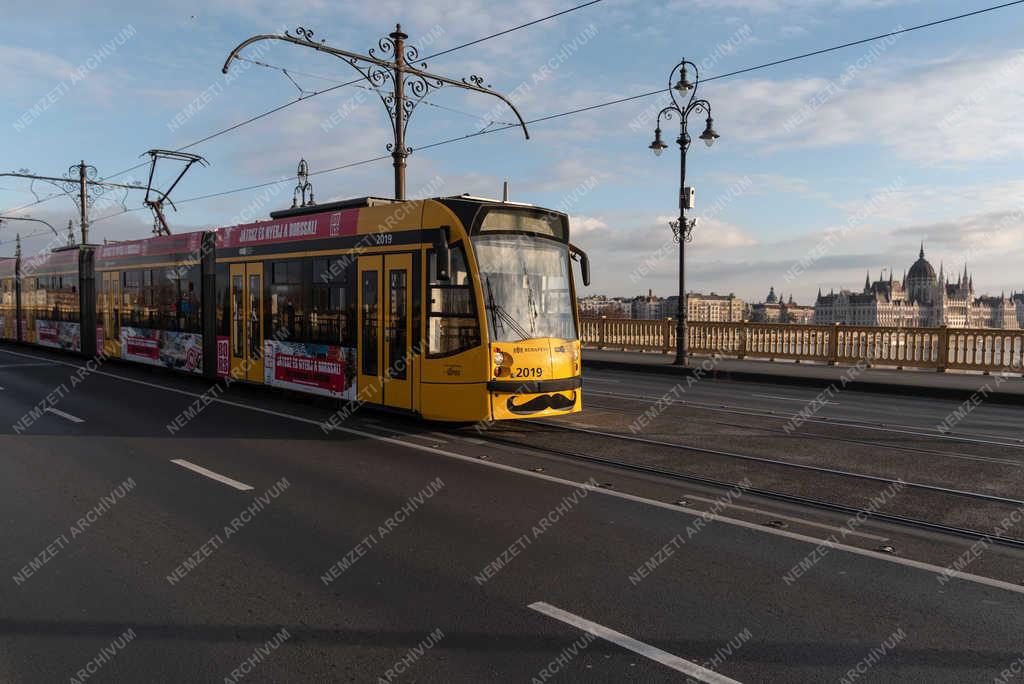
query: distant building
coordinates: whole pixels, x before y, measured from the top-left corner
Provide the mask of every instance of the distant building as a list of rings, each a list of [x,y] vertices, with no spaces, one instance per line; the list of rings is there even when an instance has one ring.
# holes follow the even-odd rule
[[[713,292],[707,295],[699,293],[687,293],[687,316],[689,321],[741,322],[744,318],[745,302],[731,293],[727,295],[719,295]],[[675,317],[675,307],[678,303],[678,297],[670,298],[673,308],[666,311],[666,317]]]
[[[773,285],[764,302],[751,304],[749,311],[749,318],[750,322],[769,323],[780,323],[807,324],[813,322],[814,312],[814,307],[800,305],[796,303],[791,293],[788,300],[776,295]]]
[[[648,295],[644,296],[635,297],[630,303],[631,318],[638,320],[651,320],[664,318],[664,300],[653,295],[650,289]]]
[[[631,310],[628,302],[624,301],[620,298],[609,298],[603,295],[594,295],[578,299],[579,309],[581,317],[599,317],[604,316],[610,318],[628,318],[631,314]]]
[[[882,275],[874,282],[866,275],[863,292],[844,290],[823,295],[820,290],[814,308],[814,323],[826,325],[837,323],[851,325],[907,327],[984,327],[1008,329],[1019,329],[1024,321],[1021,315],[1022,304],[1017,300],[1001,297],[974,296],[973,276],[965,269],[955,282],[950,282],[941,265],[938,274],[926,259],[922,243],[918,259],[903,276],[902,280],[896,280],[891,268],[887,279]]]

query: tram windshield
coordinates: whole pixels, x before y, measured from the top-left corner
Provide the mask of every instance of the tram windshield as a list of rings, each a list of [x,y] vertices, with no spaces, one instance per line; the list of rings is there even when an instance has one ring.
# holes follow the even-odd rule
[[[535,338],[575,339],[577,335],[570,288],[571,268],[567,245],[553,240],[526,235],[502,234],[498,235],[480,235],[473,238],[491,342],[512,342]]]

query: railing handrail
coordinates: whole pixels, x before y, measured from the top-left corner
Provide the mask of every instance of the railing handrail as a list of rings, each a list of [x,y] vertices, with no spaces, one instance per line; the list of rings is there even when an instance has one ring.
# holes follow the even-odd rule
[[[805,324],[723,321],[691,321],[688,325],[689,348],[693,354],[814,361],[832,364],[867,361],[875,365],[937,369],[942,372],[948,368],[989,372],[1011,369],[1019,373],[1024,365],[1024,330],[985,328],[915,327],[832,324]],[[615,349],[669,352],[675,347],[675,326],[672,318],[652,319],[602,318],[581,318],[582,343]]]

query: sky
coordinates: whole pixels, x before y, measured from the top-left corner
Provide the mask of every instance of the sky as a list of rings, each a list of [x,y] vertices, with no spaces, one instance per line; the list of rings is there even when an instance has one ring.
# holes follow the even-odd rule
[[[923,245],[936,270],[973,272],[976,291],[994,294],[1024,289],[1024,116],[1023,4],[916,32],[699,85],[699,96],[710,100],[719,141],[710,150],[696,141],[687,158],[687,184],[696,188],[694,241],[687,245],[687,289],[762,301],[770,288],[808,304],[820,289],[861,288],[866,273],[902,276]],[[356,2],[352,0],[210,0],[204,3],[56,2],[42,0],[5,14],[0,34],[0,170],[60,176],[81,159],[96,167],[98,176],[121,183],[146,182],[147,167],[119,176],[151,148],[178,148],[299,97],[359,77],[350,65],[332,56],[276,41],[254,45],[242,53],[290,72],[236,61],[226,77],[220,70],[230,50],[249,36],[305,26],[334,47],[365,53],[398,22],[424,57],[578,4],[575,0],[445,0]],[[511,199],[564,210],[571,216],[572,241],[590,254],[594,282],[579,294],[676,294],[678,257],[668,223],[676,215],[679,182],[678,119],[661,122],[669,149],[658,158],[648,150],[663,94],[530,125],[530,140],[513,128],[426,149],[418,147],[514,122],[514,114],[493,97],[442,87],[416,107],[408,128],[410,194],[500,196],[503,179],[510,182]],[[667,87],[671,70],[683,57],[699,65],[702,79],[998,4],[993,0],[604,0],[595,5],[429,60],[429,70],[458,79],[476,74],[511,99],[528,120]],[[193,168],[172,194],[179,211],[167,211],[172,230],[182,232],[262,219],[275,209],[290,206],[299,158],[315,172],[386,155],[391,131],[377,93],[352,85],[308,99],[194,147],[211,165]],[[93,206],[91,242],[147,237],[153,227],[150,213],[140,207],[142,192],[109,192]],[[63,232],[78,210],[65,195],[25,209],[18,208],[59,191],[47,184],[0,176],[1,213],[47,220]],[[312,177],[317,201],[393,193],[390,157]],[[39,223],[0,222],[0,256],[14,254],[14,233],[23,233],[27,253],[46,248],[52,237]],[[157,170],[156,186],[165,187],[177,170],[169,164]],[[277,184],[206,199],[202,196],[272,182]],[[689,128],[696,139],[705,123],[695,114]]]

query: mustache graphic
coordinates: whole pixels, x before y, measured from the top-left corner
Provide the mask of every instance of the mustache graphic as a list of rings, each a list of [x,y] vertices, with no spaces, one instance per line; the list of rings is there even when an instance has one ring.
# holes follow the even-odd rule
[[[568,398],[560,394],[549,394],[536,397],[518,406],[515,403],[515,397],[510,397],[507,402],[507,409],[512,413],[519,415],[525,415],[539,412],[546,409],[565,410],[573,407],[576,402],[576,392],[572,392],[572,396]]]

